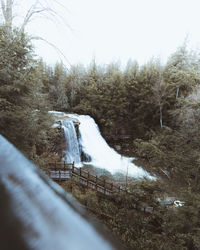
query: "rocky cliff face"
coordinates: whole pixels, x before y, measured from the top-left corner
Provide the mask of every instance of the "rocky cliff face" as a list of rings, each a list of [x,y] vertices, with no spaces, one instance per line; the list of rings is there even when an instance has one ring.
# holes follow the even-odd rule
[[[65,115],[63,116],[55,116],[55,122],[53,126],[54,126],[55,132],[55,137],[52,144],[52,150],[50,159],[56,161],[62,161],[62,160],[64,156],[64,152],[65,152],[67,148],[66,140],[62,126],[62,120],[68,120],[73,122],[74,124],[77,135],[78,138],[79,134],[79,129],[78,127],[80,123],[76,118],[71,118]]]
[[[39,166],[43,169],[45,169],[47,164],[47,163],[56,161],[59,162],[63,159],[67,145],[66,146],[66,141],[63,128],[62,127],[62,120],[66,120],[67,119],[72,120],[75,126],[76,131],[77,135],[79,130],[78,127],[80,123],[77,119],[73,119],[68,117],[65,115],[56,115],[52,114],[54,122],[52,126],[51,132],[49,134],[48,143],[46,143],[46,146],[42,145],[35,145],[34,148],[33,161]]]

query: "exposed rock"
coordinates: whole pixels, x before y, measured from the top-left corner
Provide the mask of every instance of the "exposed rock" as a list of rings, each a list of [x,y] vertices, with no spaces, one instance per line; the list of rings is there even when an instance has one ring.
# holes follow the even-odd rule
[[[76,132],[78,138],[79,136],[79,127],[80,123],[78,119],[69,117],[65,113],[59,112],[50,112],[54,118],[55,120],[55,122],[52,127],[55,128],[55,133],[56,133],[54,141],[53,139],[53,144],[52,149],[50,154],[49,152],[49,161],[62,161],[63,157],[64,157],[64,153],[66,150],[66,142],[64,133],[62,127],[62,121],[65,120],[71,121],[75,124],[74,125]]]
[[[118,151],[122,150],[121,149],[121,146],[119,145],[115,145],[114,148]]]

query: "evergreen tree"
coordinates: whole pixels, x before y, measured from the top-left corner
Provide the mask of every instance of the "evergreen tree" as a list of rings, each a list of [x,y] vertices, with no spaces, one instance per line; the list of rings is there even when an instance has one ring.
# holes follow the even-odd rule
[[[52,82],[49,91],[49,98],[52,105],[53,109],[57,110],[66,111],[70,108],[69,107],[68,97],[66,93],[66,73],[63,64],[56,64],[54,70],[52,78]]]
[[[17,29],[11,29],[4,26],[0,26],[0,121],[1,119],[0,128],[0,133],[6,137],[15,145],[30,157],[32,154],[33,146],[38,139],[37,135],[39,134],[37,125],[39,124],[37,114],[34,110],[43,105],[38,105],[40,92],[38,88],[41,82],[37,74],[37,62],[33,59],[31,43],[27,35]]]
[[[199,59],[197,54],[192,51],[188,51],[186,44],[183,44],[182,46],[178,48],[176,52],[172,54],[167,63],[164,70],[164,78],[165,82],[173,87],[175,91],[174,92],[174,98],[178,99],[181,96],[186,96],[192,89],[192,87],[199,83],[200,78],[199,73]]]

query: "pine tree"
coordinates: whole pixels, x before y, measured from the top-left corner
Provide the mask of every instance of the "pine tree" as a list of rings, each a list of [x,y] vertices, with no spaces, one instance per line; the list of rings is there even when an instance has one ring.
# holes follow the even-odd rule
[[[0,122],[0,133],[8,139],[28,156],[31,157],[34,143],[39,140],[39,135],[41,131],[38,131],[39,120],[38,119],[38,113],[34,110],[43,105],[37,103],[41,97],[40,88],[41,81],[38,74],[37,62],[33,59],[31,42],[27,35],[19,29],[9,29],[5,26],[0,26]]]

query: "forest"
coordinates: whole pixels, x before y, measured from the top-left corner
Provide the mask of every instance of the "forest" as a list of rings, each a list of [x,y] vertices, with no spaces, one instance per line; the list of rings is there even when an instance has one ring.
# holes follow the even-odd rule
[[[52,110],[63,111],[68,113],[89,114],[95,119],[104,137],[112,144],[111,136],[118,141],[129,156],[135,156],[139,165],[159,177],[157,181],[151,182],[146,180],[129,182],[129,187],[133,195],[119,195],[107,200],[91,191],[84,190],[75,182],[68,182],[65,188],[73,194],[94,215],[108,227],[118,239],[129,249],[200,249],[200,197],[199,193],[200,187],[200,134],[199,130],[200,122],[200,56],[199,51],[188,50],[187,43],[183,43],[168,59],[163,65],[158,58],[154,58],[144,65],[140,65],[135,61],[129,61],[125,67],[121,67],[119,63],[114,62],[106,65],[97,65],[94,59],[89,66],[75,65],[68,68],[62,63],[58,63],[54,66],[49,66],[44,62],[35,58],[34,49],[31,38],[24,30],[0,24],[0,133],[10,141],[31,160],[41,167],[49,160],[48,156],[54,149],[56,133],[52,127],[52,119],[47,111]],[[174,196],[184,202],[184,206],[174,207],[167,207],[158,202],[157,197]],[[132,203],[147,202],[154,206],[154,213],[146,214],[133,208]],[[119,138],[124,135],[129,135],[128,143],[124,144]]]

